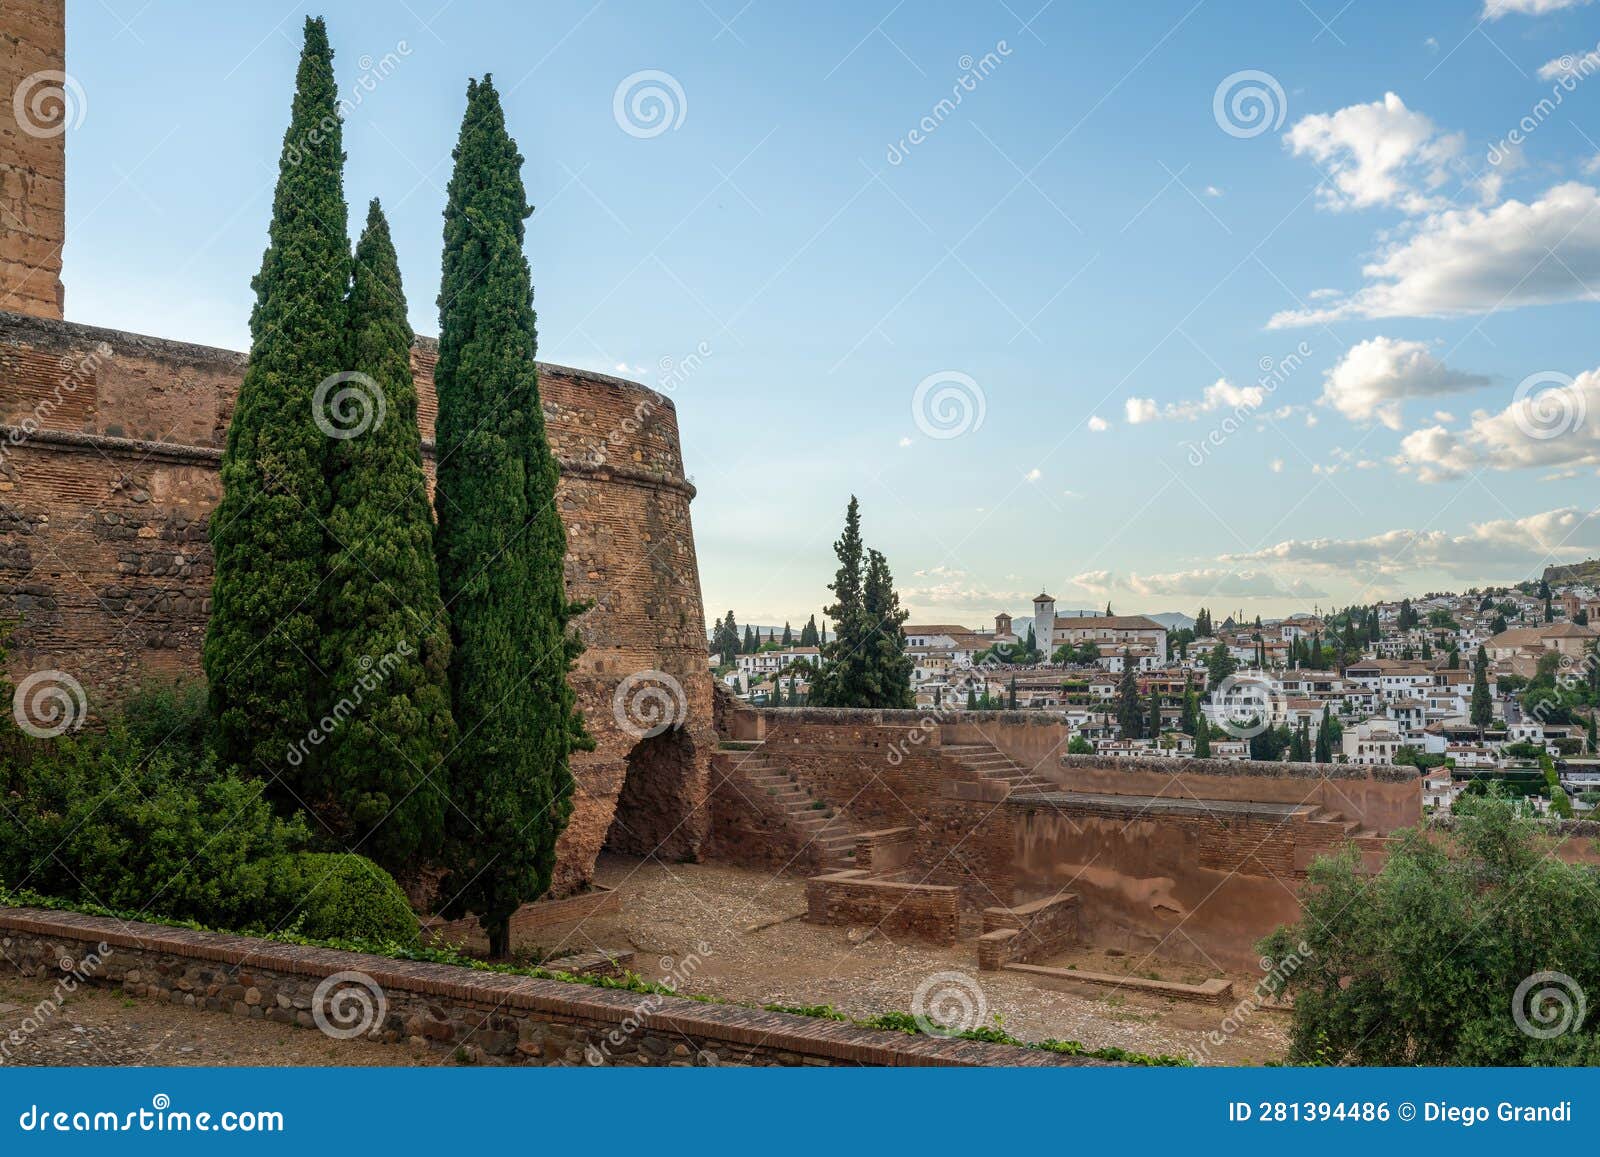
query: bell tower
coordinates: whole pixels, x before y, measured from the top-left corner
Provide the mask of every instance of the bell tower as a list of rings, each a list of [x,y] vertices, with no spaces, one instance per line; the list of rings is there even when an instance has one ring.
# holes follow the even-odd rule
[[[0,0],[0,310],[58,319],[63,316],[63,289],[60,279],[62,249],[65,237],[65,132],[83,118],[83,93],[76,81],[65,73],[65,0]]]

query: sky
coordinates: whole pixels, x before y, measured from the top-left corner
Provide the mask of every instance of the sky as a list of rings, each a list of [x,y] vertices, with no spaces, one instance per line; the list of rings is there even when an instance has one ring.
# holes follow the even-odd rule
[[[797,625],[825,603],[846,503],[860,497],[866,542],[886,553],[913,621],[979,625],[1047,590],[1065,607],[1273,615],[1536,576],[1545,565],[1600,555],[1600,346],[1594,340],[1600,264],[1600,5],[1584,0],[1161,0],[1132,4],[1023,0],[678,0],[479,0],[201,5],[154,0],[68,0],[68,61],[78,106],[68,140],[67,314],[70,320],[243,349],[305,15],[326,16],[343,93],[352,224],[378,195],[392,223],[416,331],[436,334],[442,205],[468,77],[494,74],[536,209],[527,234],[543,359],[662,384],[663,367],[695,365],[673,380],[707,615]]]

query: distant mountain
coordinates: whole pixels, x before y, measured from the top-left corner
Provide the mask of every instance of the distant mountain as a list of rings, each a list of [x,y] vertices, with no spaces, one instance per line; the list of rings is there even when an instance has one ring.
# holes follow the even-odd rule
[[[1193,629],[1196,620],[1192,617],[1181,612],[1163,612],[1145,616],[1169,630]]]

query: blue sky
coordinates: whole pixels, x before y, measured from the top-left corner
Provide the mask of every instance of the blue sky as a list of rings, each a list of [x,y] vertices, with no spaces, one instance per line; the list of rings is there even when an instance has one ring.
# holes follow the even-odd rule
[[[1600,521],[1589,518],[1600,443],[1600,350],[1593,338],[1600,264],[1600,55],[1600,6],[1577,0],[1335,0],[1110,4],[984,0],[956,3],[587,0],[210,5],[136,0],[68,0],[68,68],[84,95],[83,121],[69,135],[68,317],[242,349],[304,14],[326,15],[348,95],[346,192],[354,207],[379,194],[392,221],[417,331],[436,333],[441,207],[467,77],[493,72],[524,156],[542,358],[657,382],[661,362],[706,350],[696,371],[675,387],[708,615],[797,623],[826,600],[835,537],[850,493],[861,496],[867,540],[887,553],[915,620],[979,623],[1048,587],[1062,605],[1271,614],[1536,574],[1546,563],[1600,554]],[[666,122],[629,109],[640,85],[666,94]]]

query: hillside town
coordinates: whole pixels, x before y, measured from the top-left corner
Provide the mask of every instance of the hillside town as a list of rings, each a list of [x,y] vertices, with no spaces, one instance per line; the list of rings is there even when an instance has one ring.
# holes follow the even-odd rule
[[[1493,783],[1537,814],[1584,817],[1600,802],[1600,758],[1596,757],[1596,718],[1600,695],[1600,625],[1600,583],[1540,581],[1509,587],[1476,589],[1276,618],[1199,614],[1148,616],[1057,609],[1055,598],[1041,591],[1026,618],[998,612],[989,626],[907,622],[902,628],[917,708],[941,716],[966,711],[1049,711],[1069,722],[1072,753],[1414,765],[1422,771],[1425,810],[1446,815],[1462,792],[1480,793]],[[758,706],[804,706],[828,651],[815,617],[802,628],[737,628],[731,610],[712,633],[710,661],[719,680],[741,699]]]

